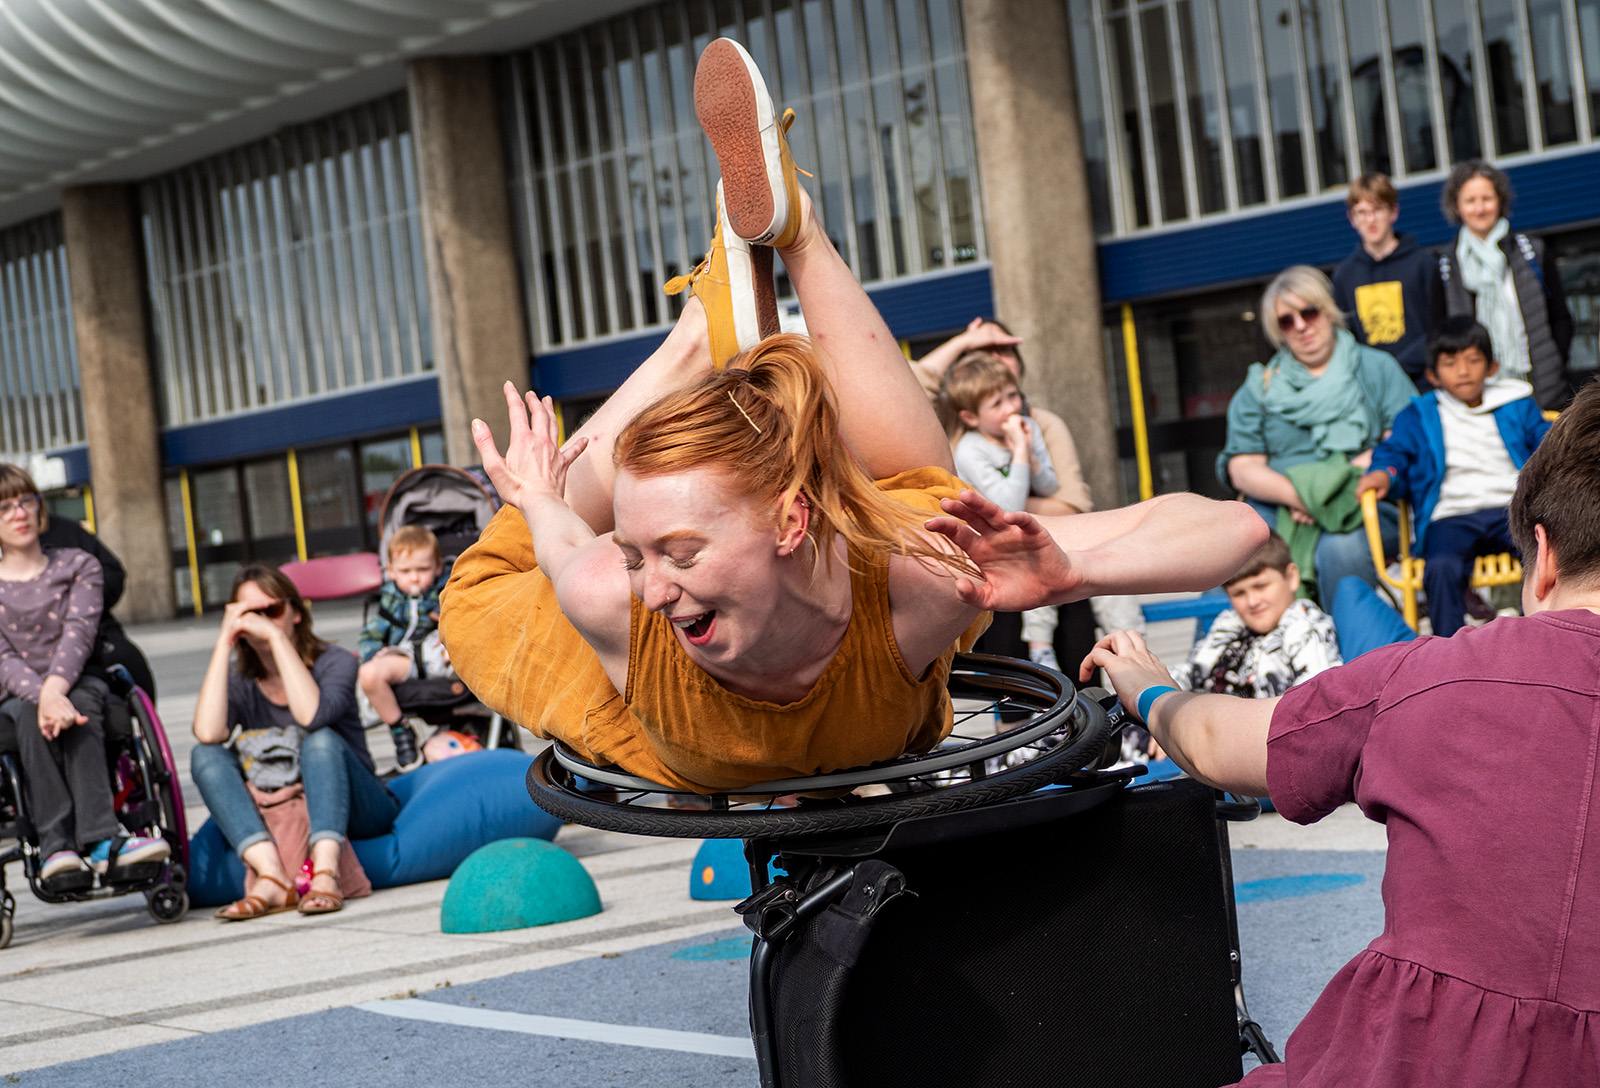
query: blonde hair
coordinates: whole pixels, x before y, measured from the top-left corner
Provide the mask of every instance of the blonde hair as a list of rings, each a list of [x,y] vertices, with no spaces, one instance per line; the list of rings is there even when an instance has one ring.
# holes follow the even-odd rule
[[[1259,312],[1265,335],[1276,349],[1284,346],[1284,336],[1278,325],[1274,306],[1282,296],[1293,294],[1307,304],[1318,306],[1338,328],[1347,328],[1345,317],[1334,301],[1331,282],[1320,270],[1307,265],[1294,265],[1278,274],[1268,285],[1261,298]]]
[[[971,411],[975,412],[986,399],[1009,388],[1019,387],[1016,376],[999,356],[987,350],[976,350],[964,354],[947,370],[941,386],[940,397],[952,412]]]
[[[638,414],[618,435],[612,454],[616,468],[640,476],[666,475],[696,468],[723,472],[737,491],[773,505],[784,515],[796,501],[812,508],[807,534],[814,545],[812,563],[832,561],[834,534],[878,562],[893,554],[927,560],[971,577],[977,572],[968,558],[933,547],[921,526],[928,513],[884,494],[858,465],[840,438],[838,409],[829,383],[806,336],[780,335],[771,337],[691,387],[664,396]]]
[[[393,563],[398,555],[417,551],[428,550],[436,564],[441,561],[441,551],[437,537],[430,529],[420,525],[404,525],[397,529],[389,539],[386,551],[388,562]]]

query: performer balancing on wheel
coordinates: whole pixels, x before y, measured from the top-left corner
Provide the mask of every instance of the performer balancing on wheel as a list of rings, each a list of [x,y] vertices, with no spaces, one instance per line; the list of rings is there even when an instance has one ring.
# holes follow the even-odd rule
[[[784,137],[793,114],[776,118],[759,73],[742,47],[724,38],[706,48],[696,73],[695,106],[722,168],[716,232],[704,264],[669,287],[693,294],[668,337],[564,448],[558,448],[552,407],[506,386],[511,438],[503,456],[481,421],[473,430],[485,467],[508,505],[457,563],[442,600],[442,635],[462,678],[486,704],[582,756],[674,787],[713,791],[875,762],[931,747],[951,728],[946,679],[954,652],[977,636],[986,617],[957,592],[958,575],[977,576],[962,555],[921,523],[962,486],[951,474],[951,449],[892,335],[823,231],[794,171]],[[1176,496],[1126,509],[1046,522],[1075,561],[1074,596],[1214,586],[1259,546],[1265,530],[1243,505]],[[761,334],[777,329],[771,275],[773,247],[780,253],[807,315],[811,338]]]
[[[1381,647],[1266,701],[1176,692],[1164,667],[1133,631],[1103,638],[1081,668],[1105,667],[1125,707],[1136,708],[1167,753],[1193,776],[1224,790],[1271,798],[1284,817],[1309,824],[1350,800],[1387,828],[1384,932],[1337,974],[1288,1041],[1285,1063],[1252,1070],[1247,1085],[1477,1086],[1595,1084],[1600,1071],[1600,945],[1592,920],[1600,913],[1600,549],[1600,385],[1590,385],[1573,401],[1523,468],[1510,509],[1511,528],[1525,563],[1524,617],[1500,618],[1482,628]],[[1025,515],[1008,515],[968,492],[937,525],[961,543],[990,578],[982,587],[966,583],[968,600],[1010,608],[1064,599],[1071,593],[1070,562]]]

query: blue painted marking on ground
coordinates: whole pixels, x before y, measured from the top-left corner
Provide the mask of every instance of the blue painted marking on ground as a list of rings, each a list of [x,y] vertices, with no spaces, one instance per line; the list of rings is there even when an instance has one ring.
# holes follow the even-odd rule
[[[1238,904],[1309,896],[1335,891],[1365,882],[1365,877],[1359,874],[1310,874],[1276,877],[1235,884],[1235,899]]]
[[[751,953],[752,938],[747,936],[724,939],[710,944],[696,945],[680,948],[672,954],[672,959],[690,961],[715,961],[748,959]]]

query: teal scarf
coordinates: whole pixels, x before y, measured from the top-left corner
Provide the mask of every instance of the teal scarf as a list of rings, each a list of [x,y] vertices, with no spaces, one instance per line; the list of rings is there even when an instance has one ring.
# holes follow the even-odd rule
[[[1334,353],[1320,377],[1313,377],[1286,347],[1277,351],[1263,372],[1263,409],[1309,432],[1321,459],[1335,453],[1347,456],[1362,451],[1376,439],[1373,422],[1357,377],[1357,344],[1350,332],[1336,328]]]
[[[1455,252],[1463,286],[1475,295],[1475,318],[1489,331],[1496,356],[1501,365],[1501,373],[1507,377],[1524,378],[1530,370],[1520,310],[1507,297],[1504,291],[1504,281],[1508,269],[1506,256],[1498,245],[1509,233],[1508,221],[1501,217],[1483,240],[1464,227],[1459,231]]]

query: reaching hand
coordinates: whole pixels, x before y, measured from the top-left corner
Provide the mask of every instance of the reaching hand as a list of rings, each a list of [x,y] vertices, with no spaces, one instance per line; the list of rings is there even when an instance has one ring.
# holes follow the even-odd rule
[[[941,507],[947,515],[930,519],[924,525],[930,531],[941,533],[966,552],[983,574],[984,582],[976,584],[966,578],[957,578],[957,592],[963,601],[983,609],[1014,611],[1071,601],[1082,580],[1065,553],[1046,530],[1028,513],[1003,511],[999,506],[970,490],[963,490],[955,500],[942,500]]]
[[[1172,676],[1164,664],[1147,646],[1142,636],[1137,631],[1116,631],[1102,637],[1080,665],[1080,681],[1088,682],[1096,668],[1104,668],[1124,708],[1135,713],[1138,698],[1148,687],[1160,685],[1172,686]]]
[[[504,387],[510,425],[510,438],[504,458],[500,454],[488,426],[479,420],[473,420],[472,433],[484,467],[501,498],[520,510],[542,494],[563,499],[567,470],[589,442],[587,438],[576,439],[563,448],[555,441],[558,430],[552,400],[546,396],[542,401],[531,391],[520,397],[509,380]]]

